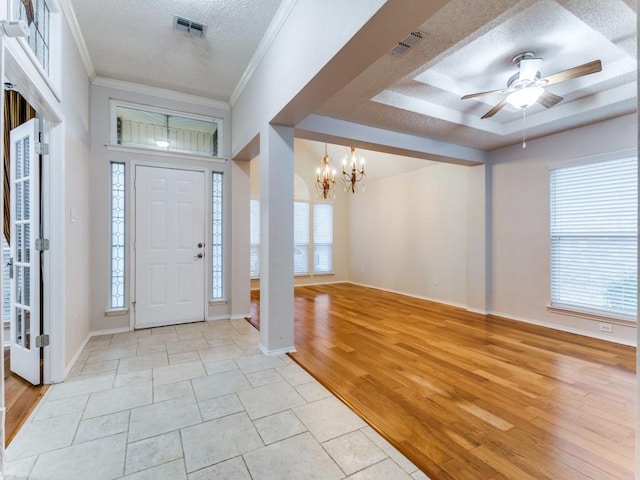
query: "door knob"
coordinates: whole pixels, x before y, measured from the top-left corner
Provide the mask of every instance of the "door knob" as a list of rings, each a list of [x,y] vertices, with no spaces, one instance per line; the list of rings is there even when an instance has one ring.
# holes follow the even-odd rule
[[[202,248],[203,247],[203,243],[199,242],[197,245],[198,248]]]
[[[203,258],[203,254],[202,253],[198,253],[196,256],[193,257],[199,259]]]

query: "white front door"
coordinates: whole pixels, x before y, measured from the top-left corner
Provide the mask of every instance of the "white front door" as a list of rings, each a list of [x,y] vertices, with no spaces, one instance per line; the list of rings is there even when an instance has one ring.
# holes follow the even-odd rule
[[[204,211],[205,191],[204,172],[155,167],[137,166],[135,173],[135,328],[143,328],[204,320],[205,286],[205,222]]]
[[[40,334],[40,252],[35,249],[36,240],[40,235],[40,174],[39,156],[36,152],[38,125],[38,119],[33,119],[10,131],[10,169],[11,173],[10,192],[11,214],[11,256],[10,264],[11,287],[10,358],[11,371],[35,385],[41,384],[40,354],[41,349],[36,347],[36,339]]]

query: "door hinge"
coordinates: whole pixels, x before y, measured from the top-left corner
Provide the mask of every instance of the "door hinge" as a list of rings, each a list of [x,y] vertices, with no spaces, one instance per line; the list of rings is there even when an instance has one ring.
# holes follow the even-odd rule
[[[41,155],[48,155],[49,153],[49,145],[45,143],[40,142],[36,142],[35,144],[35,148],[36,154]]]
[[[40,335],[35,338],[36,348],[42,348],[46,346],[49,346],[50,342],[50,338],[48,334],[42,334],[44,335]]]
[[[7,269],[8,267],[9,278],[12,279],[13,279],[14,275],[14,259],[13,257],[9,257],[8,261],[6,264]]]
[[[35,249],[38,251],[44,251],[49,250],[49,239],[41,238],[35,240]]]

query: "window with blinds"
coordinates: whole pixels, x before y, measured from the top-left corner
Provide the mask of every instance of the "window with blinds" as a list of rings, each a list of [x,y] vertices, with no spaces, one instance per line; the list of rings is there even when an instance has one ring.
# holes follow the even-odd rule
[[[313,273],[333,273],[333,205],[328,203],[313,204],[313,230],[311,230],[310,217],[310,203],[303,201],[295,201],[294,206],[294,275],[304,275],[310,273],[310,253],[311,247],[310,240],[313,236]],[[250,278],[259,278],[260,274],[260,200],[250,200]]]
[[[313,250],[314,254],[314,273],[331,273],[333,269],[333,205],[328,203],[316,203],[314,206],[313,222],[314,226],[313,230],[314,240]]]
[[[250,202],[250,278],[259,278],[260,274],[260,201],[251,199]]]
[[[551,169],[551,306],[627,320],[635,320],[637,309],[637,158],[620,158],[611,160]]]
[[[294,274],[309,274],[309,254],[310,240],[309,203],[296,201],[294,204]]]

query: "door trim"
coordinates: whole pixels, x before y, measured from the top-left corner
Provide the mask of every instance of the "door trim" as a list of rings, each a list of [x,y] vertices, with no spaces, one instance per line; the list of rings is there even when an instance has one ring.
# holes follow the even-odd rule
[[[46,208],[41,212],[45,238],[51,239],[51,249],[44,255],[42,276],[45,287],[44,294],[41,300],[44,309],[43,322],[43,332],[51,334],[51,343],[43,352],[44,369],[42,382],[46,384],[62,382],[73,365],[65,368],[66,323],[65,316],[66,310],[65,299],[66,291],[65,280],[66,276],[65,241],[65,163],[64,149],[65,143],[65,129],[64,116],[58,99],[29,59],[17,39],[0,38],[0,72],[4,78],[19,86],[23,96],[33,106],[44,121],[43,137],[50,147],[49,155],[45,155],[42,173],[42,198]],[[0,93],[0,102],[4,103],[4,93]]]
[[[129,331],[135,331],[134,314],[132,302],[135,297],[135,284],[136,280],[133,260],[135,256],[134,245],[131,232],[135,232],[135,207],[133,199],[135,195],[134,182],[134,173],[137,166],[161,167],[205,172],[205,220],[211,217],[211,206],[209,200],[212,194],[209,179],[212,172],[221,172],[225,175],[224,186],[226,192],[224,212],[225,245],[224,252],[226,265],[231,265],[230,241],[231,225],[230,221],[231,209],[231,197],[230,160],[216,157],[183,159],[179,157],[160,157],[148,152],[130,152],[119,149],[111,149],[107,146],[110,152],[109,161],[124,163],[126,178],[126,255],[125,266],[127,287],[126,292],[125,308],[113,313],[113,315],[126,315]],[[229,313],[218,314],[215,306],[207,305],[210,299],[211,279],[209,274],[210,268],[208,259],[205,274],[205,321],[229,318]],[[209,242],[212,234],[210,221],[205,221],[205,227],[206,242]],[[225,276],[225,289],[229,289],[231,285],[229,267]],[[105,303],[109,300],[105,296]]]

